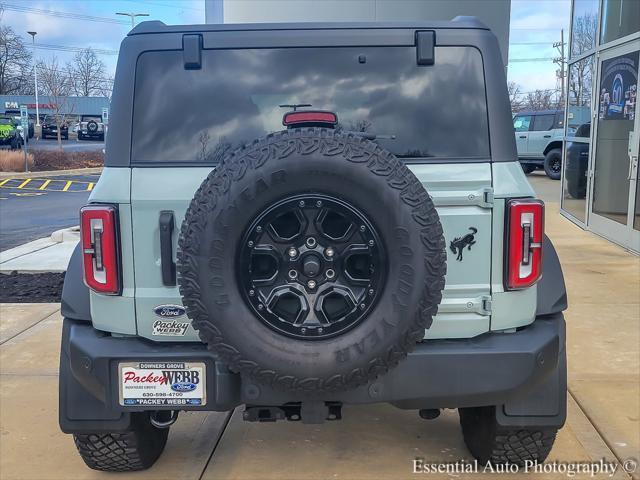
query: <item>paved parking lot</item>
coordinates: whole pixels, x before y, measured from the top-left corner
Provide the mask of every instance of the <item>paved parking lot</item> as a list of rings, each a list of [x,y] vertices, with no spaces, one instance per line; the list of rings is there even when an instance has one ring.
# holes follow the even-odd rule
[[[99,175],[63,175],[44,178],[35,173],[27,178],[0,178],[0,252],[33,240],[47,236],[56,230],[77,225],[79,221],[79,210],[86,202],[93,187],[99,178]]]
[[[71,138],[70,139],[61,141],[63,150],[68,151],[92,151],[101,150],[105,148],[104,142],[99,140],[81,140],[83,141]],[[56,138],[39,139],[31,138],[28,147],[29,148],[44,150],[55,150],[59,148]]]
[[[171,431],[165,453],[151,470],[119,478],[188,479],[386,479],[415,478],[413,462],[417,457],[427,462],[472,461],[462,442],[456,411],[445,411],[436,421],[421,420],[415,411],[403,411],[387,405],[373,405],[364,407],[344,407],[343,420],[319,426],[288,422],[260,424],[242,422],[240,409],[231,414],[199,413],[182,414]],[[640,281],[640,260],[623,250],[573,225],[558,214],[558,204],[551,198],[559,184],[535,174],[530,178],[537,189],[547,189],[547,232],[556,245],[563,267],[571,306],[566,314],[569,367],[568,422],[560,432],[548,462],[625,462],[630,470],[640,455]],[[58,304],[22,305],[0,304],[0,478],[5,479],[75,479],[116,478],[115,474],[104,474],[87,469],[75,451],[71,437],[60,433],[57,424],[57,375],[61,321]],[[598,474],[596,478],[640,478],[637,471],[630,477],[620,466],[613,477]],[[566,473],[537,473],[536,478],[568,478]],[[432,478],[467,478],[464,474],[428,474]],[[522,478],[522,475],[488,475],[497,478]]]

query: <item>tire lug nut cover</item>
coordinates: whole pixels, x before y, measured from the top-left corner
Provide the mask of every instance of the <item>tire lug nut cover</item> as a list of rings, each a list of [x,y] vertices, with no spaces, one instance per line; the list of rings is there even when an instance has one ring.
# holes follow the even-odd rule
[[[315,288],[317,284],[316,283],[314,280],[309,280],[307,283],[308,288],[313,289]]]

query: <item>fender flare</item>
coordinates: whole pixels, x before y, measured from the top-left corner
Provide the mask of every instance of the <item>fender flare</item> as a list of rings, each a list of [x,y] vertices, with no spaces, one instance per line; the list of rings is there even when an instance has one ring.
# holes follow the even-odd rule
[[[89,294],[89,288],[84,284],[83,277],[82,257],[79,243],[73,252],[65,275],[61,300],[61,313],[64,318],[69,318],[75,320],[91,322],[91,318]]]
[[[560,262],[555,249],[550,239],[545,235],[543,243],[543,252],[542,267],[543,275],[537,286],[537,301],[536,316],[547,315],[561,312],[567,309],[568,305],[565,282]]]

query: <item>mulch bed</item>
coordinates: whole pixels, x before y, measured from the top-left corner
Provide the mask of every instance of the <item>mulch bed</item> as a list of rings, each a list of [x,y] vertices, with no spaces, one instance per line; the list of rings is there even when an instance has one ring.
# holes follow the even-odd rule
[[[29,274],[27,273],[18,273],[14,271],[9,274],[0,274],[0,303],[47,303],[60,302],[62,291],[65,272],[57,273],[50,272]]]
[[[33,171],[45,171],[100,167],[104,165],[104,155],[102,151],[74,152],[55,150],[39,150],[35,149],[30,151],[34,157],[34,162]]]

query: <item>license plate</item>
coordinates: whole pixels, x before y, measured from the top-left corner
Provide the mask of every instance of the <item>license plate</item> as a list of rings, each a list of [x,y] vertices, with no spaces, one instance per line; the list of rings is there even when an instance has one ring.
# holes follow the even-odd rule
[[[128,362],[119,364],[119,398],[121,406],[206,406],[206,365],[201,362]]]

